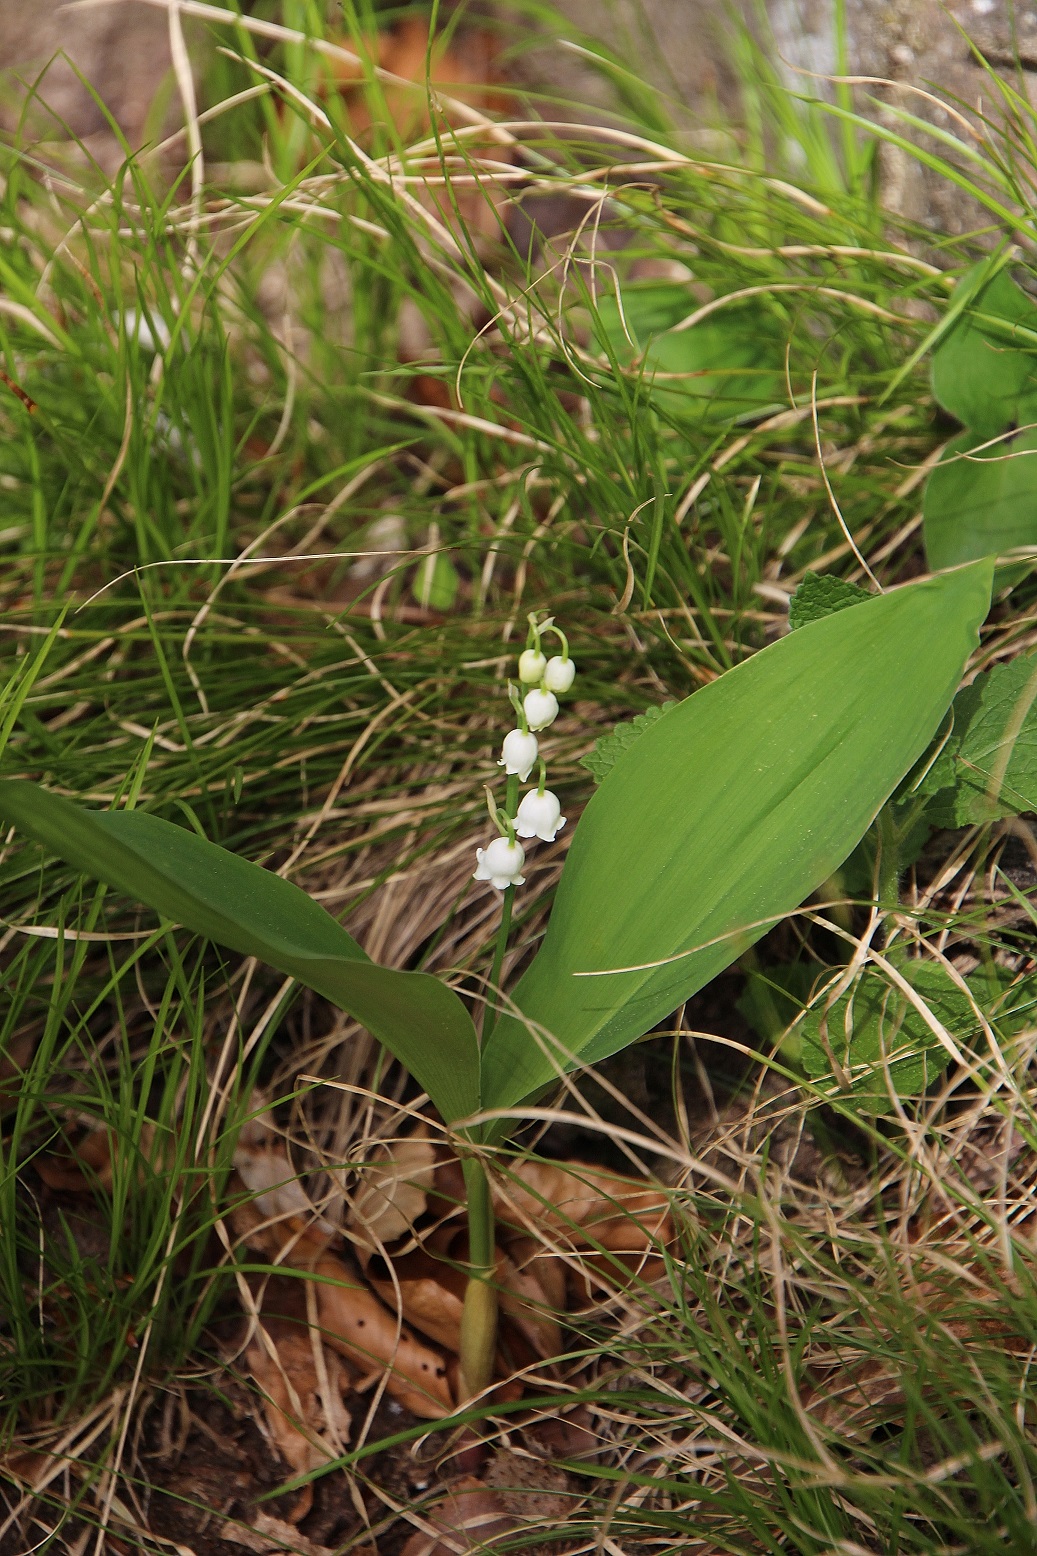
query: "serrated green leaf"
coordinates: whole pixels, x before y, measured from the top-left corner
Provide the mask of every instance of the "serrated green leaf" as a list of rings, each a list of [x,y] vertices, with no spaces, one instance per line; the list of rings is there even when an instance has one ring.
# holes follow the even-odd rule
[[[582,766],[590,771],[596,782],[600,784],[619,758],[632,746],[638,737],[666,712],[677,705],[674,700],[669,700],[661,705],[649,709],[630,720],[615,726],[613,730],[598,739],[592,751],[580,759]]]
[[[987,438],[969,430],[950,442],[928,480],[923,498],[924,540],[928,564],[934,571],[986,556],[1002,554],[1016,547],[1037,545],[1037,428],[1002,439],[991,447],[982,447]]]
[[[795,630],[809,623],[871,598],[868,590],[850,581],[831,575],[807,572],[789,600],[789,630]]]
[[[1013,282],[1003,269],[978,293],[934,352],[932,363],[932,384],[935,397],[942,407],[976,434],[975,443],[1037,419],[1037,304]],[[968,286],[972,272],[958,284]]]
[[[951,736],[915,792],[927,797],[926,818],[935,826],[962,827],[1037,810],[1037,655],[1024,655],[983,673],[953,701],[954,727]]]
[[[946,712],[989,606],[993,564],[989,561],[874,598],[792,632],[688,698],[645,731],[615,764],[588,804],[571,844],[543,945],[511,996],[525,1018],[503,1015],[483,1052],[484,1107],[506,1109],[543,1090],[562,1066],[596,1061],[625,1046],[672,1012],[827,879],[862,837],[880,808],[929,744]],[[557,1063],[552,1057],[545,1033],[557,1040]]]
[[[405,1064],[449,1123],[476,1111],[479,1104],[479,1051],[472,1020],[458,996],[433,976],[378,967],[332,916],[297,886],[183,828],[139,811],[98,812],[85,809],[26,780],[0,781],[0,815],[75,868],[147,904],[164,917],[237,952],[255,956],[320,993],[354,1017]]]
[[[891,1090],[901,1097],[917,1096],[948,1065],[950,1054],[907,995],[875,965],[870,963],[852,988],[825,1010],[823,1004],[808,1010],[799,1029],[801,1062],[807,1077],[818,1082],[836,1078],[840,1069],[849,1082],[842,1094],[852,1098],[864,1113],[875,1116],[894,1110]],[[939,962],[896,958],[895,965],[935,1018],[956,1041],[968,1041],[980,1028],[971,1001]]]
[[[809,1079],[822,1082],[835,1077],[833,1058],[851,1082],[842,1095],[852,1097],[862,1111],[875,1116],[893,1111],[892,1091],[902,1098],[919,1095],[946,1067],[951,1054],[907,996],[879,966],[869,962],[852,988],[826,1010],[822,1001],[807,1011],[799,1028],[801,1064]],[[962,990],[940,962],[906,957],[893,952],[889,960],[920,997],[927,1009],[959,1045],[973,1045],[982,1029],[976,1007],[1001,1035],[1008,1035],[1030,1020],[1037,983],[1032,979],[1013,982],[1011,975],[997,967],[981,968],[966,978],[967,993]]]

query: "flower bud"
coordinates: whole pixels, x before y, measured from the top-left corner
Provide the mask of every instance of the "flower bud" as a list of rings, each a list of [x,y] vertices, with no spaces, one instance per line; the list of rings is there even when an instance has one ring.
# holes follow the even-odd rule
[[[477,848],[477,868],[472,879],[490,882],[494,888],[502,891],[511,886],[524,885],[524,878],[521,873],[525,860],[524,850],[519,843],[510,843],[506,837],[496,837],[485,849]]]
[[[571,687],[575,677],[576,669],[574,661],[569,657],[553,656],[546,665],[543,677],[544,684],[548,691],[555,693],[566,693]]]
[[[520,681],[527,685],[536,685],[542,680],[547,664],[547,660],[543,653],[536,649],[527,649],[520,654],[518,662],[518,676]]]
[[[560,815],[560,801],[551,791],[539,792],[531,789],[523,798],[519,806],[515,820],[515,829],[518,836],[524,838],[537,837],[547,842],[554,842],[557,833],[566,825],[566,818]]]
[[[523,701],[523,709],[531,731],[538,731],[547,727],[553,722],[559,712],[557,699],[550,690],[535,689],[527,693]]]
[[[538,757],[538,742],[533,734],[515,728],[505,736],[502,749],[502,755],[497,764],[505,767],[507,775],[517,775],[523,783],[528,777]]]

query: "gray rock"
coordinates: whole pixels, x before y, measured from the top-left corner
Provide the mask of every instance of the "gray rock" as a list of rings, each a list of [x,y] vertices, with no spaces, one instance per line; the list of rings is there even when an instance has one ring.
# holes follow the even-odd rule
[[[1004,104],[975,50],[1029,103],[1037,69],[1037,7],[1032,0],[846,0],[849,63],[852,74],[878,77],[890,85],[858,87],[858,105],[884,126],[941,152],[935,141],[904,128],[895,111],[900,108],[944,130],[969,138],[950,112],[911,89],[920,88],[966,108],[975,134],[982,135],[980,112],[1004,124]],[[737,84],[731,70],[723,4],[713,0],[559,0],[559,7],[575,28],[606,42],[621,59],[635,62],[674,103],[701,109],[712,97],[730,111],[736,108]],[[767,12],[780,67],[792,90],[825,92],[825,83],[812,77],[835,74],[838,60],[834,0],[767,0]],[[886,208],[912,221],[952,234],[983,223],[982,210],[941,177],[926,170],[907,153],[886,144],[880,155],[882,198]],[[598,109],[607,106],[608,94],[580,57],[556,48],[536,51],[534,68],[550,89],[573,92]],[[753,15],[751,0],[741,0],[745,15]]]
[[[77,137],[109,173],[125,155],[100,108],[80,77],[92,84],[134,150],[163,132],[165,115],[158,106],[159,123],[153,123],[161,87],[170,74],[169,25],[165,12],[142,5],[116,3],[82,10],[70,9],[59,0],[0,0],[0,69],[5,75],[0,120],[8,131],[15,129],[25,105],[25,138],[66,141]]]

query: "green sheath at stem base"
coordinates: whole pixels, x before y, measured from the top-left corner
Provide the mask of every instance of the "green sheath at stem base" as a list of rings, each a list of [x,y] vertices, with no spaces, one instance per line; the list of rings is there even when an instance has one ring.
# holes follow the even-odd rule
[[[494,1217],[488,1180],[482,1162],[473,1157],[466,1157],[462,1164],[467,1192],[470,1248],[470,1273],[463,1303],[460,1331],[460,1361],[462,1402],[482,1392],[491,1383],[497,1332],[498,1296],[496,1284]]]

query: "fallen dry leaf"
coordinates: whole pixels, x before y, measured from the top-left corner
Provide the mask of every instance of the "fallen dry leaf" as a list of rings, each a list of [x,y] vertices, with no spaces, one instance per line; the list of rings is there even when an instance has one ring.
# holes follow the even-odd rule
[[[512,1166],[506,1178],[495,1174],[493,1181],[494,1209],[500,1223],[528,1235],[531,1229],[545,1226],[568,1237],[576,1247],[599,1245],[614,1252],[640,1253],[673,1241],[673,1223],[665,1190],[635,1179],[580,1162],[560,1163],[528,1158]]]
[[[271,1264],[309,1272],[313,1275],[322,1339],[368,1376],[388,1372],[387,1387],[394,1397],[422,1418],[437,1419],[454,1409],[445,1355],[411,1336],[368,1287],[352,1275],[343,1261],[327,1250],[322,1231],[298,1226],[296,1217],[272,1224],[261,1216],[253,1200],[239,1203],[227,1218],[237,1238],[270,1260]]]
[[[400,1256],[393,1256],[390,1267],[386,1259],[379,1257],[371,1259],[366,1268],[367,1279],[388,1308],[400,1310],[405,1321],[453,1353],[459,1351],[460,1323],[467,1277],[465,1271],[438,1258],[425,1248],[418,1248]]]
[[[362,66],[335,61],[331,86],[340,93],[347,107],[351,134],[362,139],[373,126],[391,124],[405,146],[427,136],[435,123],[441,154],[407,167],[415,192],[442,226],[456,234],[465,249],[474,241],[479,248],[501,238],[512,191],[493,174],[516,160],[513,141],[488,128],[471,133],[472,114],[508,113],[509,101],[497,63],[498,41],[489,29],[467,29],[446,47],[430,36],[427,19],[409,16],[378,36],[368,50],[380,68],[397,79],[372,85],[364,81]],[[455,139],[451,131],[465,129],[464,139]]]
[[[413,1337],[372,1293],[351,1279],[343,1263],[333,1255],[326,1254],[313,1265],[322,1333],[325,1341],[367,1371],[388,1372],[387,1389],[418,1417],[436,1420],[452,1411],[455,1403],[449,1380],[445,1355]]]
[[[76,1193],[89,1192],[96,1184],[110,1190],[113,1179],[112,1153],[114,1142],[112,1131],[105,1125],[97,1125],[90,1128],[65,1150],[41,1154],[34,1159],[34,1167],[46,1186],[57,1191]]]
[[[353,1196],[346,1222],[347,1229],[362,1249],[376,1253],[414,1231],[414,1225],[425,1212],[436,1169],[437,1151],[426,1133],[379,1147],[373,1158],[362,1166],[360,1185]]]
[[[558,1315],[564,1311],[564,1274],[557,1260],[543,1260],[541,1268],[519,1267],[507,1253],[498,1250],[497,1277],[500,1290],[500,1311],[515,1326],[528,1342],[539,1359],[549,1360],[558,1356],[562,1348],[562,1333]],[[549,1295],[541,1281],[541,1273],[548,1270],[562,1276],[560,1300],[554,1300],[558,1290]]]
[[[306,1538],[290,1523],[262,1512],[252,1514],[252,1527],[230,1518],[218,1529],[219,1538],[240,1546],[258,1556],[334,1556],[332,1549]],[[351,1547],[351,1556],[378,1556],[370,1547]]]
[[[534,1451],[550,1459],[574,1459],[596,1455],[606,1446],[606,1438],[593,1427],[591,1413],[585,1405],[579,1404],[566,1411],[538,1417],[524,1428],[523,1439],[534,1447]]]
[[[366,1286],[329,1247],[334,1231],[313,1207],[274,1134],[260,1124],[240,1143],[236,1164],[253,1197],[235,1207],[229,1218],[237,1236],[273,1263],[312,1273],[323,1340],[372,1379],[386,1370],[389,1391],[416,1414],[433,1420],[450,1412],[456,1402],[456,1364],[467,1275],[467,1232],[462,1223],[465,1192],[459,1162],[447,1160],[424,1133],[383,1146],[366,1166],[346,1219]],[[665,1191],[640,1180],[581,1163],[566,1164],[526,1160],[493,1185],[500,1237],[496,1268],[502,1319],[496,1373],[505,1380],[560,1354],[567,1283],[576,1299],[589,1300],[596,1289],[622,1287],[633,1277],[651,1279],[664,1268],[656,1249],[673,1238],[673,1227]],[[557,1252],[543,1242],[545,1226],[560,1246]]]
[[[525,1291],[525,1282],[531,1279],[536,1289],[529,1294],[536,1301],[536,1290],[541,1291],[543,1304],[549,1313],[563,1313],[566,1305],[566,1273],[564,1263],[549,1249],[545,1249],[541,1241],[533,1238],[512,1236],[507,1242],[507,1256],[515,1268],[519,1283],[514,1289],[520,1293]]]
[[[319,1337],[275,1320],[268,1320],[245,1352],[245,1363],[262,1393],[265,1422],[271,1438],[282,1457],[298,1476],[334,1459],[348,1438],[352,1421],[341,1400],[345,1379],[337,1355],[319,1354],[326,1378],[321,1380],[318,1369]],[[313,1483],[304,1486],[290,1516],[292,1524],[299,1522],[312,1508]],[[331,1429],[331,1441],[323,1434]]]
[[[371,88],[364,83],[362,66],[335,59],[332,69],[333,82],[348,104],[351,130],[355,136],[388,119],[405,142],[427,132],[430,127],[430,87],[444,89],[448,97],[484,112],[508,106],[496,62],[496,40],[488,30],[467,30],[461,43],[445,47],[433,41],[431,51],[428,22],[420,17],[410,17],[378,35],[369,49],[379,68],[398,78]],[[447,122],[462,122],[456,112],[447,114]],[[431,103],[438,108],[440,99],[433,94]],[[348,49],[354,47],[349,40],[344,40]]]
[[[372,1257],[364,1267],[367,1279],[389,1309],[401,1311],[404,1321],[456,1356],[460,1345],[460,1328],[467,1277],[467,1230],[447,1225],[436,1228],[421,1247],[391,1258]],[[548,1300],[536,1274],[519,1270],[503,1250],[496,1248],[496,1275],[502,1318],[502,1352],[498,1357],[497,1374],[502,1377],[521,1365],[557,1357],[561,1348],[561,1329]],[[528,1344],[530,1355],[508,1356],[509,1325],[517,1330]]]
[[[36,1039],[30,1034],[23,1033],[10,1038],[6,1043],[4,1051],[0,1056],[0,1105],[6,1107],[16,1102],[27,1069],[31,1061],[36,1045]]]
[[[458,1552],[484,1551],[495,1548],[493,1543],[514,1534],[520,1526],[507,1512],[501,1496],[473,1477],[463,1477],[444,1497],[429,1508],[426,1515],[429,1531],[419,1530],[410,1537],[402,1549],[401,1556],[457,1556]]]
[[[281,1145],[248,1137],[243,1130],[233,1160],[234,1167],[243,1184],[250,1192],[257,1210],[263,1219],[286,1222],[294,1229],[305,1228],[310,1238],[320,1237],[326,1245],[336,1234],[336,1228],[315,1209]]]

